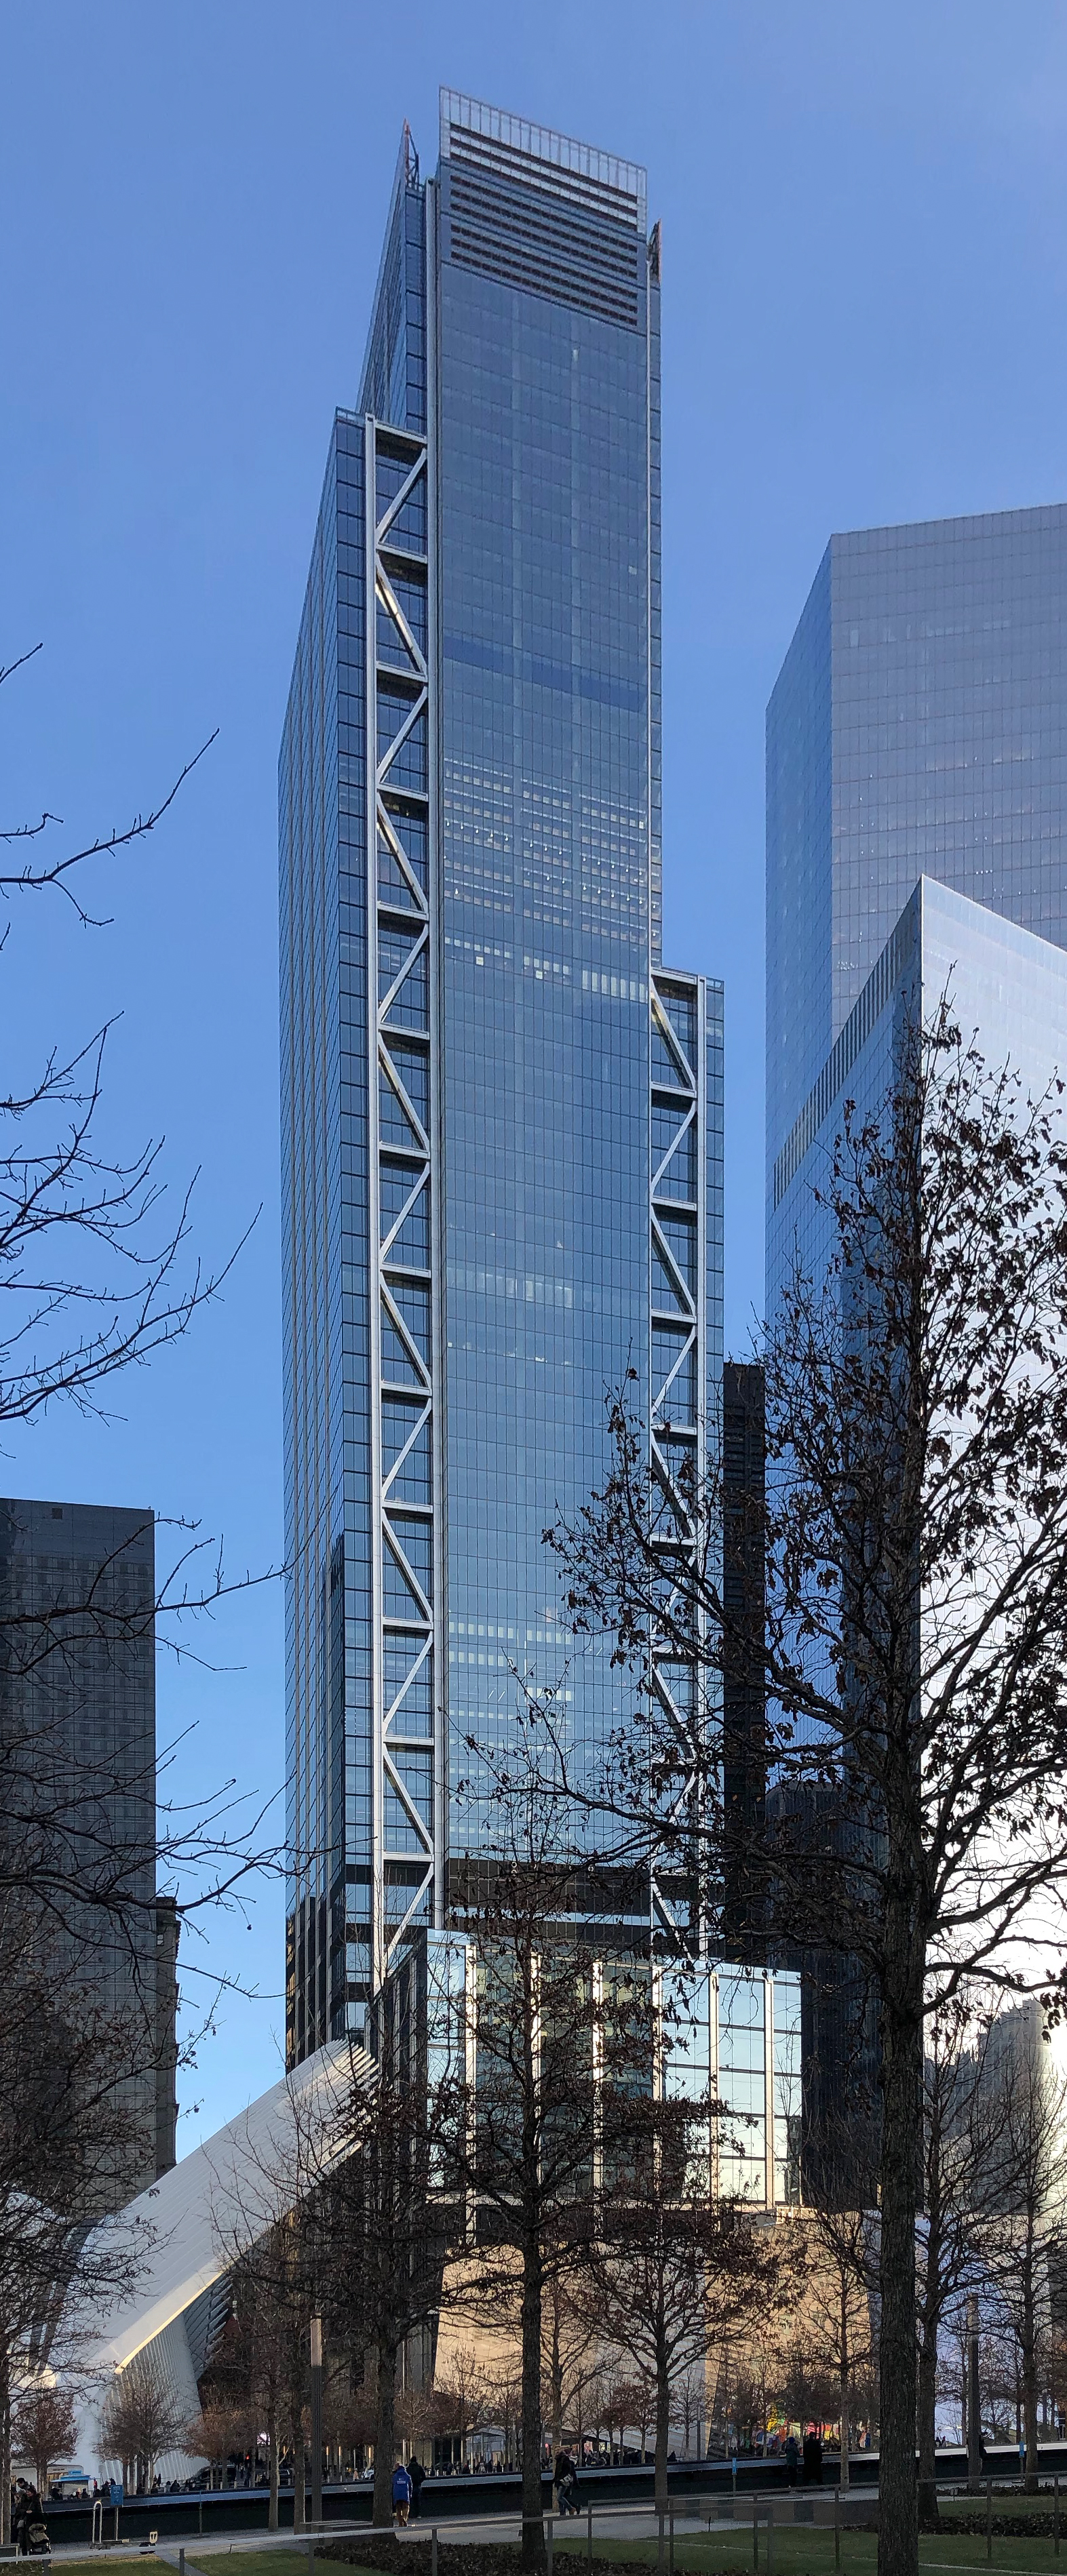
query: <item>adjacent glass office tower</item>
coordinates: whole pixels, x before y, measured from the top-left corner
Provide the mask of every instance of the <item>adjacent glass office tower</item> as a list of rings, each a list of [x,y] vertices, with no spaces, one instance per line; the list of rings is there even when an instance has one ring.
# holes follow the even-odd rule
[[[1067,506],[1056,506],[834,536],[828,545],[770,702],[767,729],[767,1138],[769,1311],[793,1234],[786,1198],[849,1079],[856,1055],[900,980],[911,893],[923,874],[1057,947],[1067,947]],[[927,971],[924,1005],[934,1007]]]
[[[905,1027],[936,1012],[945,991],[991,1067],[1011,1061],[1036,1093],[1067,1057],[1067,508],[1060,506],[834,536],[827,548],[770,701],[767,729],[767,1310],[773,1319],[783,1281],[796,1259],[817,1280],[834,1252],[831,1224],[817,1197],[849,1097],[861,1118],[877,1118],[897,1075]],[[871,2145],[865,2116],[856,2130],[856,2067],[874,2077],[872,2021],[845,1962],[824,1959],[804,1988],[804,2110],[819,2159],[837,2121],[845,2142],[826,2180],[852,2205]]]
[[[543,1528],[586,1496],[605,1465],[604,1397],[628,1375],[665,1478],[706,1434],[721,1364],[721,991],[694,974],[662,968],[660,932],[659,236],[647,232],[645,174],[624,161],[444,92],[438,174],[426,182],[404,133],[357,406],[335,420],[280,760],[280,816],[285,1413],[288,1549],[289,2059],[363,2017],[404,1934],[461,1901],[492,1826],[482,1749],[505,1743],[524,1689],[554,1688],[576,1759],[591,1759],[614,1714],[606,1659],[571,1654]]]

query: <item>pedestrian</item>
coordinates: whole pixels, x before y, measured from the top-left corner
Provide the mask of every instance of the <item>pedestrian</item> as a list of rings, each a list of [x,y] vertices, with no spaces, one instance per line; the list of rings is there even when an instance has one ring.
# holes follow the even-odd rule
[[[17,2555],[43,2554],[48,2545],[47,2532],[40,2497],[36,2489],[24,2477],[17,2480],[15,2511],[12,2521],[12,2537],[15,2543]]]
[[[398,2529],[407,2526],[412,2496],[412,2480],[407,2468],[399,2460],[394,2467],[391,2489],[394,2521]]]
[[[28,2489],[26,2480],[20,2476],[15,2483],[12,2496],[11,2535],[17,2556],[28,2555],[25,2538],[29,2516]]]
[[[785,2442],[785,2451],[788,2485],[795,2488],[798,2480],[799,2448],[795,2434],[791,2430]]]
[[[423,2463],[417,2457],[412,2459],[408,2465],[412,2491],[411,2509],[413,2517],[419,2515],[421,2492],[426,2473]]]
[[[573,2458],[565,2448],[561,2448],[556,2457],[554,2475],[560,2515],[578,2514],[576,2487],[577,2471]]]

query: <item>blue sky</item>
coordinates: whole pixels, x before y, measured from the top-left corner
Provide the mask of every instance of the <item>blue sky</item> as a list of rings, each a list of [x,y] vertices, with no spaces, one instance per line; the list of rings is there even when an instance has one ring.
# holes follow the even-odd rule
[[[0,662],[42,638],[45,652],[0,695],[4,823],[48,806],[84,836],[151,804],[213,727],[220,737],[158,836],[96,881],[113,926],[89,934],[44,902],[18,907],[2,965],[3,1091],[38,1055],[117,1012],[103,1132],[117,1150],[158,1133],[175,1188],[197,1167],[198,1242],[210,1260],[263,1211],[226,1294],[188,1342],[115,1390],[120,1417],[103,1426],[62,1413],[9,1443],[0,1481],[12,1493],[129,1502],[224,1533],[231,1570],[281,1557],[274,804],[277,743],[333,404],[353,402],[402,117],[432,169],[442,80],[645,162],[664,231],[665,907],[667,957],[727,979],[727,1337],[740,1350],[762,1283],[762,749],[764,705],[830,529],[1067,498],[1067,7],[1044,0],[895,0],[891,10],[801,0],[548,0],[371,7],[362,0],[137,0],[9,0],[0,13]],[[281,1602],[273,1586],[218,1616],[195,1665],[160,1665],[160,1720],[179,1797],[230,1774],[266,1796],[281,1782],[284,1738]],[[275,2075],[280,2043],[281,1899],[268,1889],[249,1918],[220,1921],[193,1961],[259,1985],[258,2002],[229,2001],[183,2090],[183,2150]]]

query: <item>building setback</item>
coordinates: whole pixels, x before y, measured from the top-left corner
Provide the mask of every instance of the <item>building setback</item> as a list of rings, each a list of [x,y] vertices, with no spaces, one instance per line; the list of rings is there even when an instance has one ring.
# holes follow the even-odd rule
[[[721,1360],[721,988],[660,960],[659,234],[647,227],[644,172],[611,156],[445,91],[436,177],[423,180],[409,134],[403,140],[357,403],[335,419],[280,758],[280,854],[289,1846],[287,2048],[292,2063],[346,2028],[363,2033],[368,2003],[410,1932],[443,1924],[492,1828],[485,1755],[507,1744],[522,1689],[555,1688],[575,1761],[591,1761],[614,1720],[617,1688],[603,1655],[572,1656],[543,1528],[585,1498],[605,1466],[605,1395],[627,1382],[666,1476],[703,1441],[719,1400]]]

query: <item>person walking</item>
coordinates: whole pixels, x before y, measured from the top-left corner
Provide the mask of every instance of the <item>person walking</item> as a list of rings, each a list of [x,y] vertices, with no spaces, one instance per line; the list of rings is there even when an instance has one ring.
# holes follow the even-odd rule
[[[408,2467],[412,2490],[411,2509],[413,2517],[418,2517],[420,2506],[421,2492],[426,2473],[423,2463],[416,2457],[409,2462]]]
[[[26,2557],[32,2554],[44,2554],[48,2545],[48,2537],[40,2497],[36,2489],[25,2478],[18,2478],[15,2494],[15,2509],[12,2519],[12,2535],[18,2556]]]
[[[412,2480],[407,2468],[398,2460],[392,2473],[391,2494],[395,2526],[401,2529],[407,2525],[412,2496]]]
[[[577,2469],[573,2458],[566,2449],[561,2448],[556,2457],[554,2475],[560,2515],[578,2514],[576,2485]]]
[[[791,2431],[787,2437],[785,2445],[785,2454],[788,2485],[793,2488],[797,2486],[799,2461],[799,2448],[795,2434]]]

